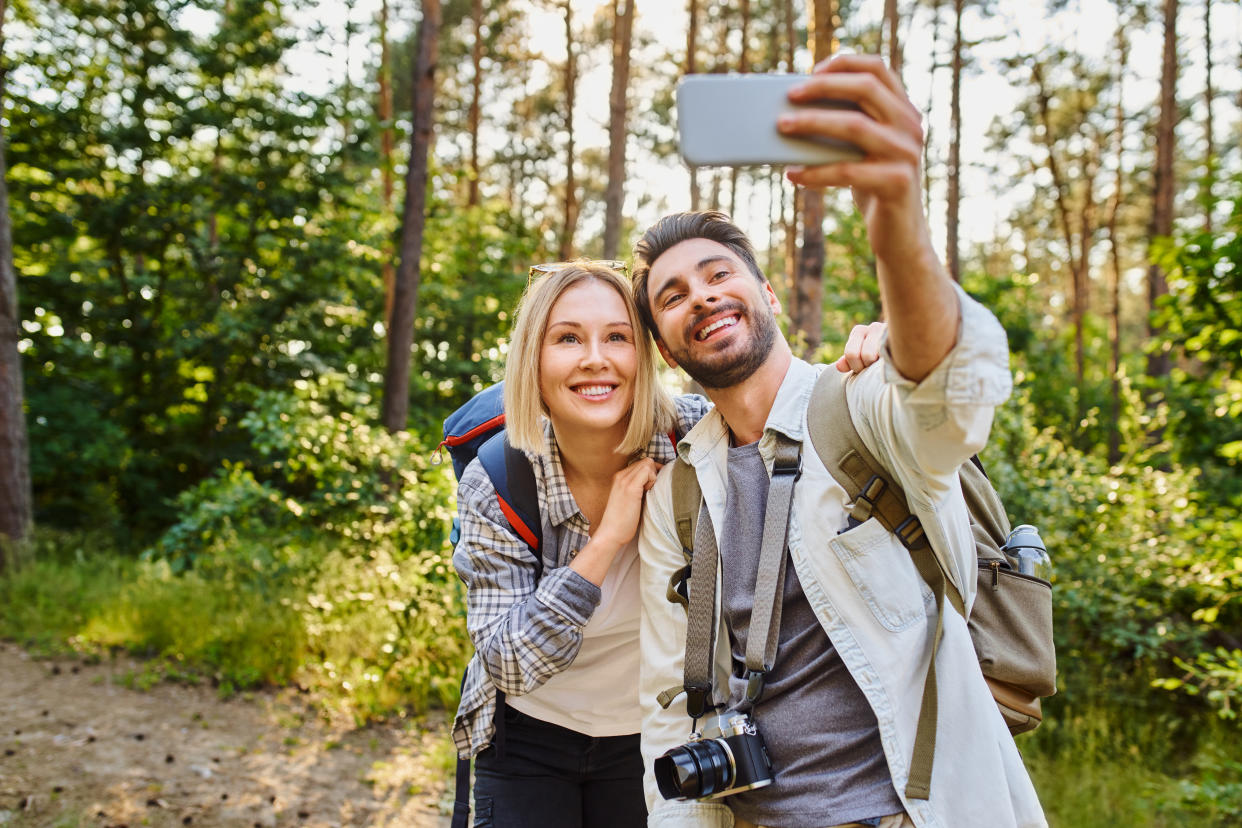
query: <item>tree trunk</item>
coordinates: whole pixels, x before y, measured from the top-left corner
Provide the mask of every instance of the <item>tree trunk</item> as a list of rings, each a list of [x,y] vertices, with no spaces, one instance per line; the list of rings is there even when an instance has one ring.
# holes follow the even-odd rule
[[[13,254],[12,232],[6,178],[7,172],[4,126],[0,122],[0,570],[5,569],[8,552],[27,537],[32,523],[32,502],[29,472],[28,439],[24,412],[22,370],[18,347],[20,319]],[[0,0],[0,54],[3,54],[3,21],[7,0]],[[0,101],[4,96],[4,76],[0,73]]]
[[[929,72],[928,96],[924,116],[925,130],[923,148],[923,196],[925,213],[930,214],[931,210],[931,152],[933,129],[931,115],[933,111],[936,76],[940,66],[938,54],[941,18],[941,0],[932,0],[932,29],[930,51],[932,61]]]
[[[468,112],[468,121],[470,156],[470,172],[467,204],[471,207],[477,206],[479,202],[480,163],[479,158],[479,137],[481,117],[481,67],[484,48],[482,31],[483,11],[483,0],[473,0],[472,13],[473,39],[472,57],[471,99]]]
[[[378,114],[381,126],[380,137],[380,163],[384,214],[392,209],[394,192],[393,157],[394,146],[393,123],[393,106],[391,76],[391,58],[388,31],[388,0],[382,0],[379,19],[380,52]],[[393,261],[394,252],[390,241],[386,241],[381,271],[385,294],[384,318],[385,330],[391,325],[395,276]]]
[[[786,200],[787,180],[781,175],[783,240],[785,248],[784,271],[785,300],[786,304],[785,311],[790,320],[796,319],[796,280],[795,276],[798,259],[798,244],[799,188],[792,187]],[[793,0],[786,0],[782,5],[785,34],[787,70],[793,73],[796,53],[798,47]],[[788,215],[785,210],[787,199],[789,207]]]
[[[884,18],[887,30],[888,62],[893,72],[900,78],[902,72],[902,52],[899,37],[899,16],[897,0],[885,0],[884,11]]]
[[[613,68],[610,102],[608,181],[605,197],[604,259],[616,259],[620,238],[624,195],[627,128],[627,93],[630,69],[630,57],[635,0],[613,0]]]
[[[1205,94],[1205,122],[1206,158],[1203,189],[1204,189],[1205,232],[1209,234],[1213,232],[1212,214],[1215,206],[1214,187],[1217,160],[1215,151],[1213,113],[1215,92],[1213,85],[1211,6],[1212,0],[1204,0]]]
[[[407,172],[400,259],[395,277],[392,322],[388,330],[387,356],[382,417],[383,424],[391,433],[405,429],[408,414],[411,352],[420,278],[420,261],[423,243],[429,152],[433,140],[435,81],[441,13],[440,0],[423,0],[423,14],[417,41],[417,52],[414,63],[411,146]]]
[[[560,260],[566,261],[574,257],[575,245],[574,239],[579,208],[577,198],[575,172],[575,147],[574,114],[576,91],[577,72],[572,23],[572,5],[570,0],[564,0],[563,5],[564,14],[566,53],[565,80],[565,109],[564,120],[567,137],[566,152],[566,175],[562,231],[558,253]]]
[[[750,72],[749,52],[748,48],[751,17],[751,7],[750,0],[740,0],[741,25],[740,30],[741,40],[738,61],[738,73],[745,74]],[[736,216],[739,169],[736,165],[730,168],[730,205],[729,212],[731,216]]]
[[[1108,455],[1109,462],[1114,465],[1121,460],[1120,434],[1121,396],[1121,336],[1120,313],[1122,265],[1117,235],[1117,222],[1124,191],[1124,154],[1125,122],[1123,89],[1129,54],[1128,39],[1124,24],[1119,24],[1117,35],[1117,60],[1116,103],[1113,136],[1114,143],[1115,175],[1114,188],[1106,222],[1111,254],[1111,269],[1109,323],[1110,357],[1110,421]]]
[[[1174,182],[1173,160],[1176,122],[1177,43],[1176,26],[1178,0],[1164,0],[1164,41],[1160,96],[1160,113],[1157,127],[1153,209],[1149,227],[1149,240],[1171,235],[1173,226]],[[1148,289],[1149,309],[1154,313],[1160,299],[1168,293],[1166,277],[1161,268],[1153,260],[1148,267]],[[1157,347],[1148,354],[1147,374],[1154,379],[1168,376],[1171,367],[1168,353],[1161,347]],[[1155,324],[1149,315],[1148,331],[1150,339],[1159,340],[1163,335],[1163,330]]]
[[[697,70],[697,62],[696,58],[698,23],[699,14],[698,7],[698,0],[688,0],[688,20],[685,74],[694,74]],[[692,212],[700,210],[701,199],[698,181],[697,169],[691,165],[689,169],[690,203]]]
[[[793,323],[795,332],[801,335],[803,343],[802,355],[810,360],[822,344],[823,298],[823,275],[825,260],[825,243],[823,230],[824,210],[823,190],[805,189],[803,195],[803,242],[800,261],[797,270],[794,308],[796,313]],[[832,0],[813,0],[809,7],[809,38],[814,62],[818,64],[834,52],[835,4]]]
[[[1097,154],[1084,160],[1081,181],[1084,192],[1082,204],[1077,216],[1071,216],[1070,191],[1072,185],[1063,171],[1055,149],[1054,130],[1051,113],[1051,93],[1045,81],[1042,64],[1036,59],[1032,64],[1032,76],[1037,88],[1038,115],[1048,157],[1047,165],[1053,184],[1057,216],[1061,227],[1070,272],[1071,312],[1075,336],[1076,377],[1079,391],[1078,401],[1082,403],[1082,387],[1085,374],[1084,326],[1087,307],[1087,272],[1095,229],[1095,201],[1093,180],[1098,166],[1098,147],[1083,150],[1084,153],[1091,151]],[[1076,246],[1074,226],[1078,227],[1078,242]],[[1084,412],[1078,411],[1080,421]]]
[[[948,166],[946,232],[946,263],[949,274],[955,282],[960,282],[959,240],[960,182],[960,170],[961,114],[960,99],[963,64],[963,52],[962,21],[964,0],[954,0],[954,12],[955,16],[952,64],[949,151]]]

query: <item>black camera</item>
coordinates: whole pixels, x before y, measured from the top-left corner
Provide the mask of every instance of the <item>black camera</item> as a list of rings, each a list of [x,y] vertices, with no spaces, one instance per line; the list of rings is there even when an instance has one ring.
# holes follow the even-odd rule
[[[763,740],[749,716],[734,712],[721,714],[700,732],[692,734],[688,742],[667,752],[655,760],[654,773],[661,795],[666,799],[712,799],[766,786],[772,782],[771,766]]]

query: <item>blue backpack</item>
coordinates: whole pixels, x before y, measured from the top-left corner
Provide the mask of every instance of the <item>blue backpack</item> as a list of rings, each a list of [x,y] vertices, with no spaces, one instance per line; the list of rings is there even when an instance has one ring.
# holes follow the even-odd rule
[[[500,509],[516,532],[530,547],[541,571],[542,563],[540,553],[542,530],[534,474],[528,458],[519,450],[509,444],[504,432],[503,381],[483,389],[444,420],[443,439],[436,451],[447,450],[453,463],[455,477],[459,479],[469,463],[477,456],[495,488]],[[459,539],[460,529],[458,519],[454,518],[450,540],[455,546]]]
[[[471,461],[477,456],[495,489],[499,507],[514,530],[530,547],[536,562],[536,580],[541,577],[543,564],[541,554],[542,527],[534,472],[528,458],[506,440],[503,404],[503,382],[499,382],[478,393],[444,420],[443,439],[436,452],[447,449],[453,464],[455,476],[458,480]],[[470,758],[457,760],[452,828],[467,828],[470,811]],[[450,540],[455,546],[461,537],[459,519],[454,517]],[[496,716],[496,741],[503,742],[503,716]],[[498,711],[503,709],[504,694],[498,690]],[[463,674],[462,689],[464,693],[465,678]]]

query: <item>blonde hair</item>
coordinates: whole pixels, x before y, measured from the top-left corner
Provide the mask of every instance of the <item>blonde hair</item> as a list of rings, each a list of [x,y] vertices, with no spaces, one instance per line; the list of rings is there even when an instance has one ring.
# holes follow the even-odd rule
[[[543,341],[552,307],[566,290],[585,281],[598,281],[614,289],[622,299],[634,331],[637,362],[634,396],[627,429],[616,452],[630,454],[644,449],[656,432],[668,431],[673,425],[675,410],[672,398],[659,382],[653,341],[637,309],[626,277],[618,271],[583,259],[573,262],[540,278],[528,286],[517,308],[505,370],[504,405],[508,438],[515,448],[541,454],[546,453],[541,419],[548,413],[540,392],[540,359]]]

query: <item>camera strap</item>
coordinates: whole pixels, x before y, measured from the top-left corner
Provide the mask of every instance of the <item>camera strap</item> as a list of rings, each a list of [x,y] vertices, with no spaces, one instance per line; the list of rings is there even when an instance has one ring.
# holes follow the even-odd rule
[[[747,686],[741,709],[750,710],[762,695],[765,675],[773,668],[779,641],[779,632],[787,556],[785,552],[793,489],[801,471],[801,444],[778,433],[768,496],[745,659]],[[696,720],[704,714],[711,696],[712,656],[714,649],[716,581],[719,564],[719,552],[710,516],[704,508],[694,534],[694,557],[700,560],[691,568],[683,685],[687,693],[687,713]]]

